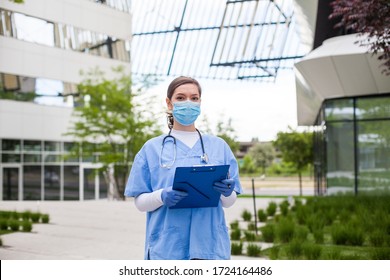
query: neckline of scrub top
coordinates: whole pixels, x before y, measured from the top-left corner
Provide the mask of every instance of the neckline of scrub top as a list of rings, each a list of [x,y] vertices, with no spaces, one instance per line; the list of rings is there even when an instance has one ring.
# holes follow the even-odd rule
[[[193,154],[198,155],[198,151],[200,157],[203,153],[200,142],[200,137],[196,142],[192,148],[191,148],[184,143],[178,139],[176,139],[176,142],[177,148],[181,149],[184,152],[188,154],[190,151],[192,155]],[[202,134],[203,140],[204,142],[204,138]]]

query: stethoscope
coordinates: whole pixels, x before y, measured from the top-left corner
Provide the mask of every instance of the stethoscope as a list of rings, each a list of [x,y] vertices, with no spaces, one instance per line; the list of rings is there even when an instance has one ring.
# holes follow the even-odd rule
[[[176,160],[176,138],[173,136],[171,134],[172,129],[171,129],[168,134],[168,135],[163,138],[160,155],[160,167],[165,168],[171,168],[174,164]],[[163,164],[162,159],[163,152],[166,140],[170,138],[172,138],[173,142],[174,148],[173,160],[168,164]],[[208,156],[205,151],[203,140],[202,136],[198,129],[196,129],[200,139],[202,150],[203,155],[200,156],[201,162],[205,164],[208,164],[209,158],[208,160]]]

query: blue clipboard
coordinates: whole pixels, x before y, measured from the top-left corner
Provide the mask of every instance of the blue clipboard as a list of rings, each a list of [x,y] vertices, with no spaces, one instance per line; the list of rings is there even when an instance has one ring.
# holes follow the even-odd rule
[[[171,207],[171,209],[184,208],[214,207],[218,207],[218,205],[221,194],[213,189],[214,182],[228,178],[228,172],[230,165],[208,165],[206,166],[180,167],[176,167],[173,188],[173,189],[187,192],[189,194],[175,205]]]

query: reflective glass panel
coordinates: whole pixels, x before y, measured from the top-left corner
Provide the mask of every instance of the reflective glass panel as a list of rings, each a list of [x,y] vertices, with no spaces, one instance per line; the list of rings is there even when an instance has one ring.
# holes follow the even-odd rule
[[[381,97],[361,98],[357,99],[356,105],[357,107],[357,119],[373,119],[390,118],[390,97],[386,96],[388,97]]]
[[[39,154],[29,154],[25,153],[23,156],[24,162],[29,163],[40,163],[41,161],[41,155]]]
[[[382,190],[390,190],[390,120],[385,121],[364,121],[358,122],[358,131],[359,165],[358,188],[359,191]]]
[[[52,165],[53,166],[48,165],[50,166],[45,166],[44,171],[44,189],[45,187],[44,195],[44,199],[47,200],[59,200],[60,198],[60,170],[60,166]]]
[[[108,185],[106,181],[105,177],[102,171],[99,171],[99,198],[107,198],[108,190]]]
[[[61,150],[61,144],[60,142],[46,141],[44,143],[44,151],[60,152]]]
[[[64,166],[64,200],[79,200],[79,167],[78,165],[76,166]]]
[[[354,167],[354,149],[353,126],[353,122],[337,122],[333,123],[327,123],[326,131],[327,151],[326,149],[327,157],[327,185],[328,193],[342,192],[347,191],[354,191],[355,176]]]
[[[8,151],[19,152],[21,149],[21,141],[19,140],[7,139],[3,139],[2,142],[2,146],[1,146],[3,151]]]
[[[20,158],[21,158],[20,154],[3,153],[2,156],[2,162],[5,163],[16,163],[20,162]]]
[[[84,169],[84,199],[88,200],[89,199],[95,199],[95,176],[96,174],[95,169],[85,168]]]
[[[23,143],[23,150],[26,151],[41,152],[41,141],[33,141],[25,140]]]
[[[325,113],[325,120],[328,121],[349,120],[353,120],[354,118],[354,109],[353,100],[351,99],[337,99],[333,100],[329,100],[325,101],[325,109],[324,107]]]
[[[41,166],[24,166],[23,169],[24,170],[23,175],[23,200],[41,200]]]
[[[4,167],[3,170],[3,179],[2,177],[3,183],[3,200],[18,200],[18,194],[19,174],[19,168],[8,168]]]

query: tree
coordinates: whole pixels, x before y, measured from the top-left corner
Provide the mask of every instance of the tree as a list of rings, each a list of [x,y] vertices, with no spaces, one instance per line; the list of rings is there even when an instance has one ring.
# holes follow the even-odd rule
[[[272,163],[275,157],[275,151],[273,146],[272,143],[262,143],[258,142],[253,146],[249,149],[248,153],[251,157],[253,160],[254,164],[256,167],[260,167],[262,169],[262,173],[265,174],[265,172],[266,168],[270,166]]]
[[[225,140],[234,154],[239,150],[239,144],[236,140],[235,131],[232,125],[232,120],[230,117],[227,122],[227,123],[222,122],[224,121],[219,121],[217,124],[217,130],[216,128],[217,136],[218,136]]]
[[[124,72],[122,68],[115,69],[119,78],[111,80],[105,79],[103,73],[97,70],[87,73],[87,78],[81,83],[78,86],[80,106],[75,108],[76,122],[67,134],[74,136],[78,142],[75,152],[83,157],[91,158],[94,162],[103,164],[102,169],[107,181],[111,187],[109,191],[109,197],[114,199],[123,198],[123,193],[127,178],[133,159],[146,140],[156,135],[161,133],[156,124],[152,119],[147,110],[143,110],[144,107],[136,102],[136,98],[141,94],[142,88],[137,92],[132,91],[132,82],[130,78],[130,74]],[[150,104],[151,101],[145,103]]]
[[[255,172],[256,170],[255,164],[254,164],[253,160],[249,154],[248,154],[243,157],[242,165],[240,167],[240,172],[246,173],[250,174]]]
[[[361,35],[368,35],[368,38],[356,42],[362,45],[368,45],[373,54],[382,53],[377,58],[385,62],[381,65],[384,67],[383,73],[390,76],[390,0],[336,0],[331,2],[333,11],[328,18],[331,19],[340,18],[340,22],[335,25],[335,28],[343,27],[347,31],[357,32]]]
[[[277,138],[274,142],[274,147],[281,152],[282,160],[293,165],[295,169],[298,174],[299,178],[300,195],[302,196],[302,172],[308,165],[313,163],[313,134],[310,132],[298,132],[294,130],[289,127],[290,132],[280,132],[277,134]]]

